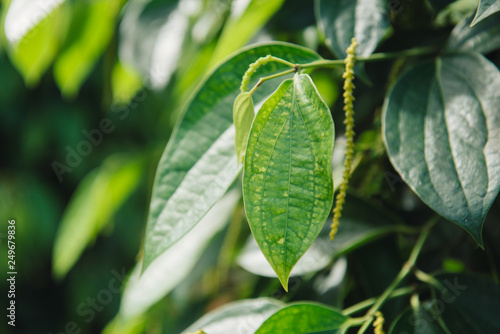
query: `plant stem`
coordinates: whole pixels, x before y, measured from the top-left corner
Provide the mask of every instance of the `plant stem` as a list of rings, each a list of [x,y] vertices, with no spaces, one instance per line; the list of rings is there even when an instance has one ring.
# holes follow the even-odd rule
[[[373,320],[374,315],[389,297],[393,291],[401,282],[412,270],[415,265],[416,261],[429,234],[431,228],[437,221],[440,217],[433,217],[429,222],[425,224],[419,237],[408,259],[404,264],[402,268],[394,280],[384,292],[379,296],[377,300],[373,305],[367,312],[365,321],[359,330],[358,334],[364,333],[368,327],[369,327]]]
[[[394,52],[390,52],[376,53],[371,55],[367,57],[355,57],[355,62],[363,62],[378,61],[396,58],[403,57],[407,57],[431,54],[437,50],[433,47],[421,47],[400,51]],[[300,70],[308,68],[325,67],[336,67],[344,65],[344,60],[338,59],[340,60],[320,60],[312,62],[307,64],[303,64],[298,66]]]
[[[246,91],[246,85],[256,68],[270,61],[281,63],[290,67],[290,69],[265,77],[260,78],[256,85],[249,91],[252,95],[258,87],[266,81],[302,70],[307,68],[328,67],[333,67],[344,66],[344,60],[328,60],[324,59],[305,64],[294,64],[280,58],[274,57],[269,55],[269,56],[260,58],[256,63],[252,64],[247,73],[245,73],[243,81],[247,83],[242,83],[242,91]],[[356,57],[354,58],[356,62],[361,62],[378,61],[401,57],[406,57],[430,54],[436,51],[434,47],[421,47],[395,52],[389,52],[373,54],[367,57]]]
[[[442,284],[440,282],[430,275],[418,269],[415,269],[414,272],[415,277],[421,281],[430,285],[440,290],[442,290],[444,288]]]
[[[276,74],[260,78],[256,85],[250,90],[250,94],[253,94],[257,88],[261,85],[266,81],[282,76],[296,72],[297,72],[297,70],[294,66],[294,68],[277,73]]]
[[[350,315],[358,312],[369,307],[374,304],[377,300],[377,298],[371,298],[363,301],[348,308],[344,309],[342,313],[345,315]],[[391,292],[388,298],[394,298],[410,294],[414,292],[414,288],[412,287],[406,287],[402,288],[396,289],[395,290]]]

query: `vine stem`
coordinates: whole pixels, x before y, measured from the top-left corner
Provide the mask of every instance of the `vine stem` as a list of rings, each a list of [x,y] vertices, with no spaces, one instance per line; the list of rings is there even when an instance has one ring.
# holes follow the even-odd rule
[[[368,311],[365,317],[365,321],[359,330],[357,334],[361,334],[365,332],[372,322],[374,315],[385,302],[405,277],[411,272],[415,265],[418,257],[429,234],[431,228],[439,219],[439,217],[434,217],[425,224],[419,237],[416,242],[414,247],[408,259],[404,264],[400,271],[394,280],[384,292],[378,298],[371,308]]]
[[[298,71],[297,70],[295,66],[294,68],[277,73],[276,74],[260,78],[256,85],[248,92],[251,94],[253,94],[257,88],[261,85],[266,81],[271,80],[278,77],[293,73]]]
[[[364,62],[379,61],[396,58],[403,57],[407,57],[425,55],[431,54],[437,51],[434,47],[420,47],[401,51],[394,52],[390,52],[376,53],[371,55],[367,57],[355,57],[355,62]],[[307,64],[303,64],[298,66],[299,70],[310,68],[321,67],[336,67],[345,65],[343,58],[338,60],[318,60]]]
[[[294,64],[283,59],[268,55],[270,56],[263,57],[251,66],[244,77],[248,82],[250,77],[257,68],[270,61],[281,63],[290,67],[290,69],[268,76],[260,78],[257,84],[249,92],[253,94],[257,88],[265,82],[272,79],[310,68],[322,68],[344,66],[345,62],[345,59],[333,60],[328,60],[324,59],[305,64]],[[356,57],[353,59],[357,62],[363,62],[378,61],[395,58],[417,56],[430,54],[436,51],[434,47],[421,47],[395,52],[376,53],[366,57]],[[245,91],[246,84],[242,84],[242,91]]]
[[[354,314],[373,305],[377,300],[377,298],[371,298],[363,301],[359,303],[345,309],[344,309],[342,313],[347,316],[348,315]],[[406,295],[411,294],[415,291],[414,287],[403,287],[405,288],[401,288],[393,290],[388,297],[389,298],[394,298]]]

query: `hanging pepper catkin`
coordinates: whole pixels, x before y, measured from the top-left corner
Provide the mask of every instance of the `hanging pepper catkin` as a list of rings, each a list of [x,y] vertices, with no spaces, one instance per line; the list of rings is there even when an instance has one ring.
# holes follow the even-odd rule
[[[344,80],[344,104],[345,118],[344,122],[346,127],[345,133],[346,139],[346,148],[344,164],[343,179],[338,192],[336,199],[335,207],[333,211],[334,215],[330,235],[331,240],[333,240],[337,232],[342,210],[346,195],[354,153],[354,110],[353,105],[354,99],[353,92],[355,87],[353,83],[354,76],[355,54],[357,43],[354,37],[346,51],[347,55],[345,62],[345,71],[343,75]]]
[[[382,313],[379,311],[378,310],[375,314],[376,318],[374,322],[373,321],[374,333],[377,334],[385,334],[383,330],[383,324],[385,321],[385,320]]]

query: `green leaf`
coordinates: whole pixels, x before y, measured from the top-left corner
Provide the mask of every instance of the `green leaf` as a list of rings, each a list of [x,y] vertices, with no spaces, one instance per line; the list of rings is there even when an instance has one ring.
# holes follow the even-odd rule
[[[470,51],[474,51],[482,53],[488,53],[500,47],[500,13],[495,13],[470,28],[470,23],[473,17],[467,17],[460,21],[450,34],[450,38],[447,45],[447,49],[455,51],[462,51],[466,52]]]
[[[313,303],[296,303],[288,306],[278,311],[265,321],[255,333],[258,334],[264,334],[268,333],[273,334],[298,334],[340,329],[349,318],[343,315],[339,311],[324,305]]]
[[[330,211],[333,199],[332,162],[334,135],[333,121],[328,107],[321,98],[309,76],[305,74],[296,74],[294,78],[284,81],[276,91],[263,105],[254,120],[247,145],[243,178],[243,189],[245,208],[251,230],[264,255],[278,276],[286,291],[291,270],[317,237]]]
[[[231,13],[225,25],[211,59],[209,68],[228,55],[246,44],[268,21],[282,6],[284,0],[251,0],[249,1],[241,1],[235,2],[231,9]]]
[[[500,11],[500,1],[498,0],[480,0],[479,3],[476,14],[471,24],[471,26],[473,26],[485,19],[491,15],[499,11]]]
[[[248,137],[254,117],[254,107],[252,99],[252,94],[248,92],[244,92],[238,95],[234,103],[233,110],[233,120],[235,127],[235,144],[236,154],[239,161],[243,163],[244,156],[246,148]]]
[[[229,192],[218,202],[212,208],[200,222],[171,248],[160,256],[141,274],[141,263],[138,264],[131,275],[123,294],[120,312],[127,319],[141,315],[150,307],[166,295],[187,277],[205,250],[210,241],[227,223],[231,217],[235,207],[240,199],[240,193],[234,190]]]
[[[10,6],[5,19],[5,30],[9,44],[8,54],[14,65],[22,75],[27,86],[33,86],[37,84],[42,76],[52,63],[56,55],[60,45],[61,33],[65,29],[64,12],[64,8],[59,8],[55,1],[44,3],[37,2],[37,4],[26,1],[13,1]]]
[[[173,134],[161,159],[157,171],[146,232],[144,258],[145,269],[153,260],[173,245],[197,223],[217,200],[224,194],[242,169],[238,165],[234,147],[233,104],[238,94],[241,80],[249,65],[259,58],[269,54],[296,63],[305,63],[320,59],[316,53],[304,48],[284,43],[274,43],[254,46],[245,49],[229,58],[210,74],[186,107],[184,115]],[[276,88],[279,82],[272,80],[265,82],[253,95],[255,103],[259,103]],[[260,77],[288,69],[286,65],[271,63],[260,68],[255,74],[253,84]]]
[[[105,161],[102,166],[88,174],[81,182],[71,199],[63,215],[54,244],[53,259],[53,273],[56,278],[63,278],[78,259],[87,245],[92,242],[100,232],[112,218],[115,213],[136,188],[140,180],[144,163],[143,159],[112,156]]]
[[[414,67],[397,82],[386,102],[383,118],[383,131],[388,153],[392,163],[403,179],[427,205],[441,215],[454,222],[469,232],[479,245],[482,246],[482,229],[485,216],[499,191],[500,183],[500,116],[497,109],[500,104],[500,74],[497,68],[482,56],[478,54],[465,54],[440,58],[434,63],[429,62]]]
[[[201,329],[208,334],[246,333],[254,333],[261,324],[270,316],[285,305],[280,301],[268,298],[259,298],[255,299],[243,300],[230,303],[205,315],[181,333],[184,334],[193,333]]]
[[[320,233],[311,246],[299,260],[291,272],[289,276],[299,276],[319,271],[329,265],[334,257],[347,253],[359,247],[376,238],[397,230],[399,221],[394,217],[383,211],[373,206],[352,194],[349,194],[349,199],[345,204],[342,217],[340,219],[339,229],[334,242],[331,241],[329,234],[331,230],[331,220],[327,220]],[[239,256],[237,261],[240,266],[251,273],[262,276],[271,277],[276,277],[276,274],[260,250],[253,236],[249,236]]]
[[[369,1],[361,0],[316,0],[316,15],[319,28],[324,34],[326,44],[337,57],[342,59],[346,57],[346,49],[350,46],[352,37],[355,37],[359,45],[356,49],[356,54],[363,57],[368,56],[375,50],[378,44],[385,34],[389,24],[389,7],[385,0],[373,0]]]
[[[89,74],[108,45],[115,31],[116,20],[124,0],[94,0],[89,2],[77,2],[73,4],[73,16],[71,20],[72,24],[68,33],[66,45],[59,55],[54,65],[54,78],[62,93],[65,97],[74,97],[78,92],[80,87]]]

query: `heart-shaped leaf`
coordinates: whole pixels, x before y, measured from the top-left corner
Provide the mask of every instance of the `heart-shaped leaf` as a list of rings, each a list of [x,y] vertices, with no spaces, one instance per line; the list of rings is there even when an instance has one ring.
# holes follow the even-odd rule
[[[334,133],[333,121],[328,107],[321,98],[309,76],[305,74],[297,74],[294,78],[284,81],[272,96],[263,104],[253,123],[247,146],[243,179],[243,190],[245,209],[252,232],[260,248],[286,290],[291,270],[317,237],[330,211],[333,199],[332,164]]]
[[[316,53],[308,49],[284,43],[271,43],[249,47],[234,55],[225,61],[208,76],[187,106],[183,117],[173,134],[158,165],[146,232],[143,271],[152,261],[170,247],[199,222],[206,213],[226,191],[239,173],[242,167],[238,165],[234,147],[233,104],[239,92],[241,80],[249,65],[259,58],[270,54],[294,63],[306,63],[321,59]],[[256,105],[274,91],[279,83],[275,79],[265,82],[253,95]],[[256,82],[261,77],[279,72],[288,67],[277,63],[268,63],[257,71],[251,84]]]
[[[349,318],[338,311],[325,305],[314,303],[299,303],[292,304],[278,311],[265,321],[255,333],[258,334],[297,334],[317,332],[340,329]]]
[[[468,231],[481,247],[482,243],[482,228],[485,217],[499,191],[500,183],[500,115],[497,110],[500,103],[500,71],[480,54],[465,54],[440,58],[433,62],[428,62],[414,67],[397,82],[386,102],[383,118],[383,130],[389,156],[393,164],[404,180],[429,207]]]

